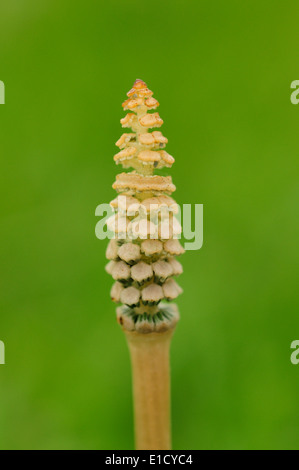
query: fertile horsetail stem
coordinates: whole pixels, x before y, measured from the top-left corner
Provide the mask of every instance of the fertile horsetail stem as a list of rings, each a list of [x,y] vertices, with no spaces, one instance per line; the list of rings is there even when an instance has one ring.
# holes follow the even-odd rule
[[[183,291],[173,278],[182,273],[182,266],[175,257],[185,252],[178,239],[181,232],[181,226],[175,216],[178,212],[178,207],[171,195],[176,189],[170,176],[155,175],[153,170],[165,167],[170,168],[175,159],[164,150],[168,140],[160,131],[150,129],[158,128],[164,123],[157,112],[150,112],[160,105],[142,80],[136,80],[125,101],[122,106],[128,113],[121,121],[122,127],[131,128],[132,132],[123,134],[116,143],[120,150],[114,157],[116,164],[121,164],[124,169],[133,168],[132,172],[124,172],[117,175],[113,188],[118,192],[118,196],[110,204],[115,214],[108,219],[107,225],[114,235],[107,248],[106,255],[109,262],[106,269],[115,281],[111,290],[111,297],[114,302],[122,304],[117,308],[117,320],[125,332],[130,351],[133,373],[133,384],[136,449],[170,449],[170,410],[169,349],[171,337],[179,317],[177,306],[171,302]]]

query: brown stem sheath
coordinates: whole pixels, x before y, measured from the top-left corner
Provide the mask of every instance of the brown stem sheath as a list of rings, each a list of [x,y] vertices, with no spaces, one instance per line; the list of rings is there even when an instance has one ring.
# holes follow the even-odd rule
[[[170,415],[170,384],[169,353],[170,345],[173,329],[164,332],[143,334],[136,332],[125,331],[130,351],[132,366],[135,430],[136,450],[169,450],[171,446]]]

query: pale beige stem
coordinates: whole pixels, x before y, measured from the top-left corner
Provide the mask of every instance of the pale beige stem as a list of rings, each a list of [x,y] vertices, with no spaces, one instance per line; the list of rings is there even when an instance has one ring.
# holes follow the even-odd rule
[[[164,332],[143,334],[142,333],[125,331],[128,342],[131,357],[133,378],[133,387],[135,430],[136,450],[169,450],[171,446],[170,413],[170,384],[169,353],[170,345],[173,329]]]

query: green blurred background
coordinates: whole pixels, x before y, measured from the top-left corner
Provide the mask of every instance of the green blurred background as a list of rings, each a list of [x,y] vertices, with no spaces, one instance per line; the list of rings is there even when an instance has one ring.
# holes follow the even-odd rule
[[[6,365],[0,367],[0,449],[132,449],[134,445],[129,357],[124,337],[115,320],[115,308],[108,295],[112,280],[104,271],[106,242],[95,238],[95,207],[115,197],[111,185],[119,168],[113,164],[114,144],[122,132],[119,120],[124,114],[120,106],[136,77],[146,81],[160,103],[160,113],[165,122],[162,131],[169,139],[167,150],[177,159],[171,174],[177,187],[176,198],[179,203],[204,203],[204,244],[200,251],[187,252],[183,258],[184,272],[180,279],[185,292],[178,301],[182,317],[172,344],[172,394],[173,444],[175,449],[276,449],[299,448],[299,367],[290,363],[290,343],[299,337],[297,275],[298,257],[298,135],[299,107],[290,103],[290,83],[299,78],[297,1],[258,1],[138,0],[71,0],[12,0],[0,3],[0,78],[6,85],[6,105],[0,106],[1,200],[1,295],[0,338],[6,345]]]

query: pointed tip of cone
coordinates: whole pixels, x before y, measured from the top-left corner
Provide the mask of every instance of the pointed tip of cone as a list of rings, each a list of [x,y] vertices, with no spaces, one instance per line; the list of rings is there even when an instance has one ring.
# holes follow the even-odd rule
[[[147,84],[142,80],[140,79],[136,79],[133,85],[133,88],[138,89],[147,88]]]
[[[147,85],[144,81],[140,79],[136,79],[131,90],[127,93],[127,96],[130,98],[136,95],[136,97],[147,98],[152,96],[153,94],[153,92],[152,91],[148,89]]]

